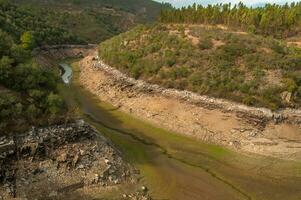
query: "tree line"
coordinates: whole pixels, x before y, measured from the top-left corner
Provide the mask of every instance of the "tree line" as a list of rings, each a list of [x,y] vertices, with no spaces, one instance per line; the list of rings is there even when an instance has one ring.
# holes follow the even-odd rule
[[[278,38],[283,38],[295,35],[301,32],[301,2],[282,5],[272,4],[267,4],[263,7],[248,7],[240,2],[239,4],[231,5],[231,3],[223,4],[209,5],[205,7],[201,5],[194,4],[190,6],[177,9],[175,8],[171,8],[162,10],[160,16],[160,21],[164,23],[179,23],[202,24],[210,24],[214,25],[219,24],[247,31],[252,33],[256,33],[266,35],[271,35]]]

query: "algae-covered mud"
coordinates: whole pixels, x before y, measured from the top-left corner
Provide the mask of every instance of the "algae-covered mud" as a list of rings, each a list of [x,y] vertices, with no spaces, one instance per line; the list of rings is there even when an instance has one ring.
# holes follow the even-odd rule
[[[74,108],[89,123],[93,125],[108,138],[120,149],[127,159],[135,165],[140,170],[143,183],[148,186],[151,196],[155,199],[187,200],[202,199],[227,199],[231,200],[238,199],[300,199],[301,195],[301,162],[295,161],[288,161],[267,157],[250,154],[242,154],[217,146],[202,143],[193,139],[157,128],[151,125],[122,112],[108,103],[99,101],[95,96],[81,87],[78,82],[78,68],[77,63],[73,63],[73,79],[70,85],[60,87],[61,93],[65,98],[69,106]]]

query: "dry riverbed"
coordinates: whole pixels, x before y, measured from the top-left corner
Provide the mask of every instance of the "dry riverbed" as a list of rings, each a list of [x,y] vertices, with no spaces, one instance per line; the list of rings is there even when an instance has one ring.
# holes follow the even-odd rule
[[[147,88],[143,81],[135,81],[122,75],[117,71],[97,60],[94,53],[84,58],[80,63],[80,81],[83,86],[97,96],[102,101],[109,102],[116,107],[121,110],[131,114],[136,117],[148,121],[157,126],[165,128],[172,131],[194,137],[203,141],[229,147],[244,152],[248,152],[288,159],[299,159],[301,156],[301,134],[300,117],[298,112],[290,118],[286,119],[282,119],[282,115],[279,116],[268,110],[263,109],[263,115],[261,109],[256,109],[244,112],[239,112],[234,109],[248,109],[241,105],[233,106],[229,110],[221,109],[219,105],[215,107],[213,102],[207,104],[194,102],[191,98],[179,98],[162,89],[152,90],[159,86],[151,86],[151,88]]]

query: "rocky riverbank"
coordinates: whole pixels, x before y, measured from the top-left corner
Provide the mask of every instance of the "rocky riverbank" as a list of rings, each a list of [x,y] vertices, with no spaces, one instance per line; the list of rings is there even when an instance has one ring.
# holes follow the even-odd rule
[[[100,100],[109,102],[123,111],[125,111],[137,117],[148,121],[158,126],[208,142],[222,145],[245,152],[249,152],[289,159],[295,159],[300,158],[301,152],[300,148],[301,134],[301,111],[297,110],[287,109],[282,111],[276,112],[263,108],[254,108],[228,101],[195,94],[191,92],[171,89],[166,89],[156,85],[149,84],[141,80],[137,80],[130,78],[100,61],[99,61],[95,53],[83,59],[80,63],[81,68],[80,77],[80,81],[83,86],[93,93],[98,96]]]
[[[125,162],[121,155],[110,143],[93,128],[81,120],[64,125],[59,125],[43,128],[33,128],[28,132],[11,136],[0,136],[0,199],[62,199],[92,199],[94,194],[100,193],[107,190],[111,190],[120,185],[125,184],[131,184],[138,185],[138,172],[132,166]],[[121,195],[115,199],[149,199],[145,186],[136,193]]]

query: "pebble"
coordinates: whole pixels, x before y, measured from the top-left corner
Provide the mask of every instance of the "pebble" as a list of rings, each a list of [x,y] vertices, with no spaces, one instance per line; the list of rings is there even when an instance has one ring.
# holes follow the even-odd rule
[[[146,190],[147,192],[147,187],[146,186],[142,186],[141,189],[141,190],[145,192]]]
[[[47,196],[52,197],[56,197],[58,195],[57,191],[53,191]]]

